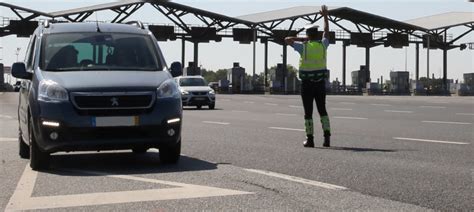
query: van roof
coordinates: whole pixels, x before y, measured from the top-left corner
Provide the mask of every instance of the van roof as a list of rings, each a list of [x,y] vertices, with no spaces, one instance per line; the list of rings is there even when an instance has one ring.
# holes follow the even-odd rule
[[[43,33],[46,34],[67,33],[68,32],[97,32],[97,28],[99,26],[100,32],[115,33],[123,33],[144,34],[142,35],[148,34],[149,31],[140,28],[134,25],[127,24],[107,23],[54,23],[49,26],[43,29]]]

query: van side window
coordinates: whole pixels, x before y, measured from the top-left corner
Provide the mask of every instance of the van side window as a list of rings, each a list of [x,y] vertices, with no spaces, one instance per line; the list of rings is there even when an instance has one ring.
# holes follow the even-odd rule
[[[32,38],[33,39],[31,39],[27,49],[26,55],[26,59],[25,61],[27,69],[27,70],[31,70],[33,66],[34,62],[34,52],[36,40],[36,36],[34,34]]]

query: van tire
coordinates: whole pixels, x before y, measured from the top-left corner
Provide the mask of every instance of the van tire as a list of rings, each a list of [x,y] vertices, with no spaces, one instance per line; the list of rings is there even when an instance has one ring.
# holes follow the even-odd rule
[[[161,162],[165,164],[175,164],[179,161],[181,149],[181,140],[179,140],[178,143],[174,144],[175,145],[160,147],[159,150],[159,157]]]
[[[28,145],[25,142],[22,137],[22,134],[20,130],[19,133],[19,139],[18,137],[19,144],[19,152],[20,158],[27,159],[31,158],[30,157],[30,149]]]
[[[50,155],[49,153],[42,152],[37,144],[36,140],[36,136],[34,134],[33,125],[30,119],[29,128],[30,158],[30,167],[34,170],[40,170],[49,169]]]

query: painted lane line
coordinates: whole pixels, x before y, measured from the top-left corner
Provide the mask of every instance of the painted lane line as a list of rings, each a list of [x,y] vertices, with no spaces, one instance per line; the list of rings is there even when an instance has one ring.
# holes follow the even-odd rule
[[[303,106],[291,105],[288,106],[291,108],[303,108]]]
[[[366,120],[369,118],[357,117],[346,117],[336,116],[332,118],[341,119],[345,119],[360,120]]]
[[[282,130],[290,131],[294,131],[305,132],[305,130],[303,129],[287,128],[279,127],[269,127],[269,129]]]
[[[456,113],[456,115],[461,115],[474,116],[474,113]]]
[[[471,143],[459,142],[447,141],[433,140],[425,139],[409,138],[397,137],[393,137],[393,139],[400,140],[418,141],[425,142],[437,143],[450,144],[467,145]]]
[[[352,102],[339,102],[339,104],[348,104],[353,105],[357,103]]]
[[[443,109],[447,107],[442,106],[420,106],[420,108],[428,108]]]
[[[396,113],[413,113],[413,111],[405,111],[391,110],[384,110],[385,112]]]
[[[18,141],[18,138],[4,138],[0,137],[0,142],[5,142]]]
[[[28,165],[19,181],[15,191],[7,205],[5,211],[12,211],[35,210],[41,209],[64,208],[112,204],[167,200],[188,199],[194,198],[213,197],[235,195],[254,194],[250,192],[217,188],[213,187],[175,182],[145,178],[127,175],[115,175],[108,173],[70,170],[66,169],[65,171],[77,172],[83,174],[85,173],[95,175],[121,179],[135,181],[173,186],[173,188],[153,189],[112,192],[103,192],[79,194],[62,195],[52,196],[30,196],[32,195],[38,172],[33,171]]]
[[[351,111],[354,109],[348,108],[329,108],[329,110],[345,111]]]
[[[279,104],[271,103],[263,103],[266,105],[273,106],[277,106]]]
[[[319,187],[332,190],[347,190],[347,188],[346,187],[320,182],[306,179],[288,175],[273,172],[260,170],[250,169],[243,169],[247,171],[260,174],[272,177],[283,179],[290,181]]]
[[[15,119],[11,116],[7,115],[0,115],[0,118],[9,119]]]
[[[280,113],[276,113],[276,115],[281,116],[297,116],[297,114],[292,114]]]
[[[256,102],[250,101],[244,101],[244,103],[249,104],[254,104]]]
[[[220,99],[220,101],[232,101],[229,99]]]
[[[459,122],[454,122],[438,121],[421,121],[424,123],[428,123],[443,124],[449,124],[464,125],[470,125],[473,123]]]
[[[234,110],[232,110],[232,112],[239,113],[245,113],[249,111]]]
[[[228,125],[231,123],[225,122],[221,122],[207,121],[203,121],[203,123],[211,124],[224,125]]]
[[[21,204],[25,204],[25,197],[31,197],[32,194],[34,189],[36,180],[38,173],[38,172],[32,170],[28,164],[25,168],[23,173],[19,181],[15,190],[6,206],[5,211],[14,211],[16,206],[17,207]]]
[[[392,106],[389,104],[372,104],[370,105],[377,106]]]

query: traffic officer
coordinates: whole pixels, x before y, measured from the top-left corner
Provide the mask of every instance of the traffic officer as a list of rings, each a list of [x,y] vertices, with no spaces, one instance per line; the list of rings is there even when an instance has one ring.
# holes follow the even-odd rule
[[[300,53],[299,77],[302,81],[301,92],[302,100],[304,108],[305,130],[307,138],[304,142],[304,147],[314,147],[314,130],[312,114],[313,114],[313,98],[316,102],[317,110],[318,110],[324,134],[324,140],[323,147],[330,147],[330,138],[331,134],[329,118],[326,109],[326,82],[329,72],[327,69],[326,62],[327,56],[326,51],[329,44],[328,8],[324,4],[321,8],[320,13],[324,18],[324,32],[321,40],[317,40],[318,26],[314,25],[305,26],[307,37],[289,37],[285,38],[286,44],[291,45],[296,51]]]

